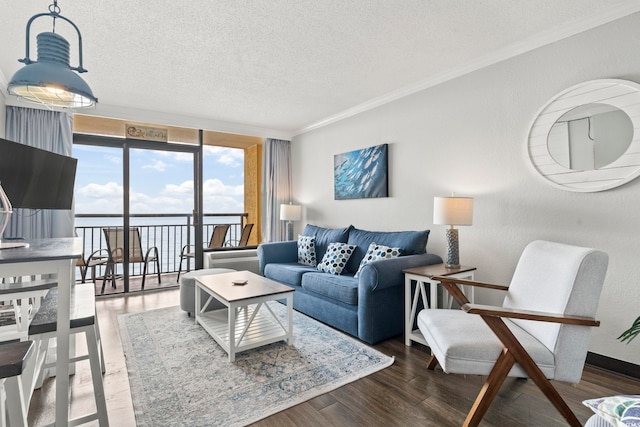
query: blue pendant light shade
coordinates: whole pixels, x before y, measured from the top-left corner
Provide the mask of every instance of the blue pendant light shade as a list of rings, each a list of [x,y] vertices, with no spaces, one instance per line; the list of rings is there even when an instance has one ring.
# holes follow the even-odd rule
[[[55,1],[54,5],[50,6],[50,13],[40,14],[31,18],[27,25],[27,53],[25,58],[19,61],[27,65],[16,72],[10,81],[8,87],[8,92],[26,100],[52,107],[75,108],[93,107],[97,101],[88,85],[74,70],[79,73],[86,72],[82,65],[82,42],[79,30],[72,22],[60,15]],[[54,32],[45,32],[38,34],[37,39],[38,56],[36,61],[32,61],[29,57],[29,32],[32,21],[41,16],[53,16],[54,20],[60,18],[70,23],[78,32],[80,65],[74,68],[69,66],[69,44],[65,38]]]

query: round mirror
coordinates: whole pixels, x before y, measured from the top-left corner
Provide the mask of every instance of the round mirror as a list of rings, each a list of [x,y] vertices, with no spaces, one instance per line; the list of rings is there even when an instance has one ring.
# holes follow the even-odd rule
[[[594,103],[576,107],[563,114],[552,126],[547,137],[547,144],[550,155],[559,164],[571,170],[596,170],[608,165],[621,157],[628,149],[633,138],[633,125],[629,116],[623,111],[611,105],[598,103]]]
[[[590,192],[606,190],[625,184],[640,175],[640,132],[633,131],[640,128],[640,85],[629,81],[613,79],[591,81],[574,86],[556,95],[538,113],[529,131],[528,144],[529,159],[538,173],[552,185],[569,191]]]

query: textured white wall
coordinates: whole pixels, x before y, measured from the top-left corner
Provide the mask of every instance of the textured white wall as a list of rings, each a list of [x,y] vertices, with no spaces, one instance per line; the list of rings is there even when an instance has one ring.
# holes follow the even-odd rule
[[[328,226],[354,225],[361,228],[379,230],[432,229],[427,250],[443,255],[445,251],[444,226],[432,226],[433,196],[447,196],[451,192],[475,198],[474,225],[460,229],[461,263],[478,267],[477,279],[507,284],[524,245],[535,239],[545,239],[598,248],[610,254],[610,265],[598,312],[602,327],[592,329],[590,351],[640,365],[640,340],[626,346],[615,339],[640,313],[640,179],[613,190],[597,193],[574,193],[556,189],[539,177],[528,161],[526,148],[528,130],[538,110],[555,94],[577,83],[600,78],[620,78],[640,82],[640,15],[635,15],[533,51],[295,138],[292,149],[295,202],[303,204],[303,220],[295,224],[299,232],[306,222]],[[333,154],[389,142],[389,172],[390,198],[338,201],[333,200]],[[484,292],[479,295],[480,300],[494,302],[500,300]]]

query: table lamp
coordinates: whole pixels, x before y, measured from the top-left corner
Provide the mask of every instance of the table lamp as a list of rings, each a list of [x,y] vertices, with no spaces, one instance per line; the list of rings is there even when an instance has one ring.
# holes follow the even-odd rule
[[[299,221],[301,218],[301,205],[285,204],[281,204],[280,209],[280,220],[287,221],[286,228],[286,240],[293,240],[293,221]]]
[[[456,268],[460,267],[459,258],[458,231],[454,226],[459,225],[467,226],[472,225],[473,213],[473,198],[463,197],[434,197],[434,210],[433,223],[439,225],[448,225],[451,227],[446,230],[447,248],[447,255],[445,264],[447,268]]]

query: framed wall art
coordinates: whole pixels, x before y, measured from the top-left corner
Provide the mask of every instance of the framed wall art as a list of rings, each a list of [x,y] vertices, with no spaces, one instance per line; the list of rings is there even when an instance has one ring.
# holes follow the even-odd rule
[[[388,143],[353,151],[334,155],[334,196],[335,200],[355,199],[388,197]]]

